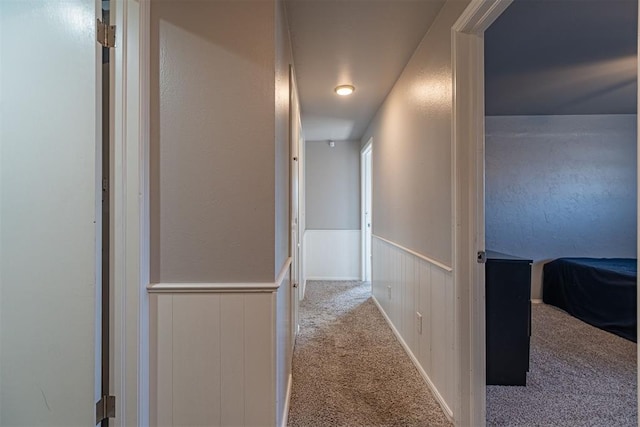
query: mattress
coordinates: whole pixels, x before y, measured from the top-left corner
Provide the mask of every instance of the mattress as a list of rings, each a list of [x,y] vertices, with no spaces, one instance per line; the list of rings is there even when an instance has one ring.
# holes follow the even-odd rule
[[[626,258],[560,258],[543,265],[543,302],[556,306],[587,323],[635,342],[637,341],[637,260]]]

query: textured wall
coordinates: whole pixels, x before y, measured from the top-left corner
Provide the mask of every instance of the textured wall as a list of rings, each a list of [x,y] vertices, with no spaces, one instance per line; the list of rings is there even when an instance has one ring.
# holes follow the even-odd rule
[[[289,255],[290,226],[289,228],[290,206],[289,200],[291,191],[289,182],[290,176],[290,121],[289,117],[290,95],[289,68],[293,61],[291,47],[284,8],[282,1],[277,1],[275,8],[275,112],[275,186],[275,268],[276,275]]]
[[[270,281],[274,279],[275,204],[274,199],[275,178],[274,137],[276,130],[274,116],[275,11],[273,1],[216,1],[210,2],[154,1],[152,5],[151,160],[151,281],[156,282],[217,282]],[[278,215],[287,201],[280,188],[285,184],[278,176]],[[278,153],[283,155],[282,127],[278,125]]]
[[[535,263],[533,271],[532,294],[534,298],[541,298],[541,271],[543,263],[553,258],[572,256],[601,257],[636,257],[636,169],[636,115],[584,116],[520,116],[486,117],[486,248],[534,259]]]
[[[273,282],[289,255],[289,206],[290,190],[289,167],[289,65],[292,60],[289,36],[282,0],[251,1],[152,1],[152,20],[151,249],[152,282]],[[242,323],[223,325],[219,332],[231,337],[232,343],[211,342],[209,334],[200,341],[196,335],[203,332],[197,323],[174,331],[173,342],[194,340],[222,348],[212,352],[209,362],[197,358],[206,374],[194,382],[193,371],[182,362],[186,375],[173,374],[187,392],[179,391],[185,423],[202,424],[201,414],[216,414],[215,390],[227,389],[244,392],[244,400],[251,408],[234,412],[243,400],[224,406],[224,393],[220,412],[237,418],[226,418],[230,424],[281,425],[292,358],[291,283],[286,272],[276,295],[268,295],[250,309],[263,316],[263,327],[255,332],[265,363],[247,365],[244,374],[226,383],[217,376],[219,365],[222,377],[228,373],[215,360],[217,354],[233,354],[233,329]],[[184,300],[183,313],[190,319],[210,296],[198,295]],[[197,398],[184,399],[190,392],[206,389],[214,392],[211,406]],[[249,307],[219,304],[232,317],[248,313]],[[247,379],[260,381],[260,387],[242,386]],[[194,404],[201,413],[188,409]],[[208,313],[214,323],[219,318]]]
[[[467,1],[449,1],[445,4],[361,140],[363,145],[373,135],[373,233],[448,265],[452,264],[452,196],[451,173],[452,154],[451,145],[452,101],[451,28],[467,5]]]
[[[327,141],[306,141],[306,229],[327,229],[350,230],[360,228],[360,141],[335,141],[335,147],[330,147]]]

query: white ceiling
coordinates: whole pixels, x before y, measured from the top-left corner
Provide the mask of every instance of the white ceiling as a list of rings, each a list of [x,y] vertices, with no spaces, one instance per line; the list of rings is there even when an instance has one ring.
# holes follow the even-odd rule
[[[286,6],[291,34],[305,139],[309,141],[330,140],[356,140],[360,138],[443,5],[444,0],[286,0]],[[341,97],[334,94],[334,88],[340,84],[352,84],[357,88],[351,96]]]
[[[570,0],[558,1],[516,0],[486,33],[486,83],[487,113],[491,115],[518,114],[594,114],[635,113],[637,85],[637,2],[633,0]],[[291,33],[305,139],[310,141],[359,139],[443,5],[444,0],[285,0]],[[350,97],[339,97],[332,91],[338,84],[353,84],[357,89]]]

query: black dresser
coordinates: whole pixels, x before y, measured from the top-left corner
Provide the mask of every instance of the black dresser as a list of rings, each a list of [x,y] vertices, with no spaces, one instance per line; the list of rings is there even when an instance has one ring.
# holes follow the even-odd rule
[[[486,375],[487,385],[526,385],[526,375],[529,369],[529,349],[531,326],[531,269],[532,261],[492,251],[486,251],[486,292]]]

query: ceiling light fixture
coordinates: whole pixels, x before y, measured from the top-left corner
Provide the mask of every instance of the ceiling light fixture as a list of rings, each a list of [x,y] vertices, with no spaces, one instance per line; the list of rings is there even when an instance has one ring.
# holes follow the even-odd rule
[[[340,85],[335,88],[336,95],[337,94],[341,96],[347,96],[351,94],[355,91],[355,87],[352,85]]]

